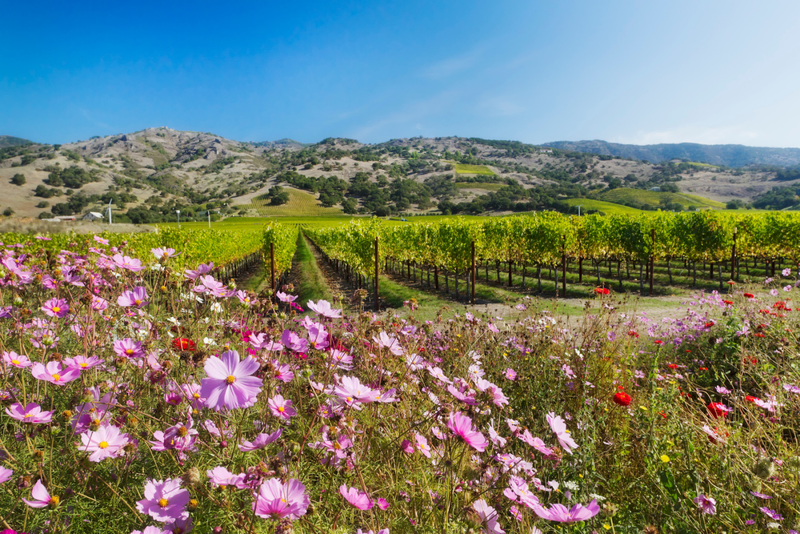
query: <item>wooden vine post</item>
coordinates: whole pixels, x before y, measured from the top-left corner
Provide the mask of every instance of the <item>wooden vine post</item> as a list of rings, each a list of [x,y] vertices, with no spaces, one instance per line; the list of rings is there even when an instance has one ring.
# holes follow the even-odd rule
[[[562,298],[566,298],[566,271],[567,267],[566,252],[565,236],[562,234]]]
[[[737,233],[737,229],[738,228],[734,227],[733,232],[733,242],[731,256],[731,280],[733,280],[735,276],[736,266],[736,249]]]
[[[649,290],[651,296],[653,294],[654,276],[655,247],[655,229],[651,229],[651,235],[652,245],[650,259],[650,265]]]
[[[276,289],[275,272],[275,257],[274,242],[270,242],[270,249],[271,271],[271,288],[274,293]]]
[[[471,252],[471,302],[474,306],[475,302],[475,293],[476,273],[475,250],[475,243],[476,242],[472,241]]]
[[[375,241],[375,272],[374,276],[375,286],[374,290],[375,294],[375,299],[374,308],[376,312],[379,311],[379,243],[377,235]]]

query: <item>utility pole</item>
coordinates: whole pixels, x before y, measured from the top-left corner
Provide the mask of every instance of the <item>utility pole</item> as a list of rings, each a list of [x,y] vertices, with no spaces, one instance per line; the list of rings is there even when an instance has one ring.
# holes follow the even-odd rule
[[[110,199],[109,202],[107,210],[108,210],[108,215],[109,225],[113,224],[112,223],[111,205],[113,201],[113,199]]]
[[[180,227],[180,210],[176,210],[178,221],[179,229]]]

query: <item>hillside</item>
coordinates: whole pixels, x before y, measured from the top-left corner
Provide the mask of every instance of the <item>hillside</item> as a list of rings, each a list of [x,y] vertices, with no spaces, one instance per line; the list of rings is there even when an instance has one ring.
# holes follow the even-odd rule
[[[8,147],[19,146],[33,144],[33,142],[26,139],[5,135],[0,135],[0,149]]]
[[[659,163],[679,159],[737,168],[752,165],[763,165],[786,166],[800,165],[800,148],[753,147],[741,145],[706,145],[694,143],[639,145],[612,143],[600,140],[590,141],[562,141],[547,143],[543,145],[563,150],[613,156]]]
[[[352,139],[331,138],[309,145],[287,139],[259,143],[234,141],[212,133],[180,131],[162,127],[61,145],[30,144],[0,148],[0,212],[10,207],[16,215],[42,218],[103,211],[111,200],[114,215],[120,222],[153,223],[177,219],[176,210],[181,210],[181,220],[211,216],[292,214],[296,208],[307,214],[356,213],[381,215],[427,213],[496,214],[545,209],[568,212],[587,198],[594,200],[584,210],[593,210],[609,201],[644,209],[701,208],[736,199],[747,203],[778,185],[789,188],[781,196],[783,202],[800,183],[800,174],[774,169],[736,169],[676,161],[654,164],[602,154],[596,155],[511,142],[459,137],[395,139],[379,144],[364,144]],[[699,195],[704,201],[686,202],[639,202],[638,198],[654,187],[666,192]]]

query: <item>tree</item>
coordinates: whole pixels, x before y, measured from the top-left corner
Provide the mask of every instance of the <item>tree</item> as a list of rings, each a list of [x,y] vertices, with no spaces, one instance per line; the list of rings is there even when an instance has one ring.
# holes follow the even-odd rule
[[[9,217],[13,215],[14,214],[14,210],[12,208],[8,207],[3,211],[3,215],[7,217]]]
[[[41,201],[35,206],[38,208],[45,208],[49,207],[49,202],[45,201]]]
[[[358,209],[357,201],[352,198],[347,198],[342,204],[342,208],[345,214],[355,214],[358,212],[357,207]]]
[[[11,182],[11,183],[15,185],[20,186],[26,183],[25,175],[18,173],[12,177]]]

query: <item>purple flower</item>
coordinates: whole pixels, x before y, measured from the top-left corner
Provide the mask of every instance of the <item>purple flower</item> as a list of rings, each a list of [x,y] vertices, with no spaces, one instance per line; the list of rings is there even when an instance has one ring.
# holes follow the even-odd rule
[[[205,398],[207,406],[216,410],[241,408],[253,405],[258,394],[261,390],[262,380],[252,376],[259,368],[259,363],[249,356],[245,360],[240,362],[238,353],[234,351],[228,351],[221,354],[222,359],[215,357],[210,357],[206,362],[204,368],[208,377],[201,380],[201,396]]]
[[[751,490],[750,494],[756,497],[767,500],[772,498],[771,496],[756,492],[752,491]]]
[[[132,290],[124,291],[117,299],[117,304],[122,307],[132,307],[134,306],[140,308],[148,304],[147,300],[148,296],[145,287],[137,287]]]
[[[276,478],[272,478],[262,483],[252,509],[256,515],[263,518],[282,518],[286,517],[292,520],[297,519],[305,514],[310,503],[309,495],[305,492],[305,487],[298,479],[289,479],[285,484]]]
[[[567,509],[564,505],[556,504],[547,509],[538,504],[533,506],[534,513],[543,519],[552,521],[568,523],[587,520],[595,516],[600,510],[600,509],[595,499],[586,506],[579,504],[574,505],[571,509]]]
[[[181,488],[181,482],[180,478],[162,480],[146,480],[144,491],[145,499],[138,501],[136,506],[138,511],[143,514],[150,515],[155,521],[168,522],[188,518],[189,514],[186,507],[190,499],[189,491]]]
[[[187,279],[191,279],[193,280],[212,271],[214,265],[212,261],[208,264],[200,264],[196,270],[186,270],[184,275]]]
[[[710,515],[715,515],[716,511],[716,500],[705,495],[701,494],[692,501],[698,505],[698,509],[704,513]]]
[[[349,488],[344,484],[339,489],[340,494],[344,497],[346,501],[354,507],[360,510],[369,510],[374,506],[374,502],[369,497],[366,493],[364,493],[353,487]]]
[[[778,512],[770,509],[766,507],[759,507],[760,511],[772,519],[776,521],[780,521],[784,519]]]
[[[243,452],[247,452],[264,448],[271,443],[277,440],[282,435],[282,428],[271,434],[260,433],[253,442],[245,441],[243,440],[239,446],[239,449]]]

